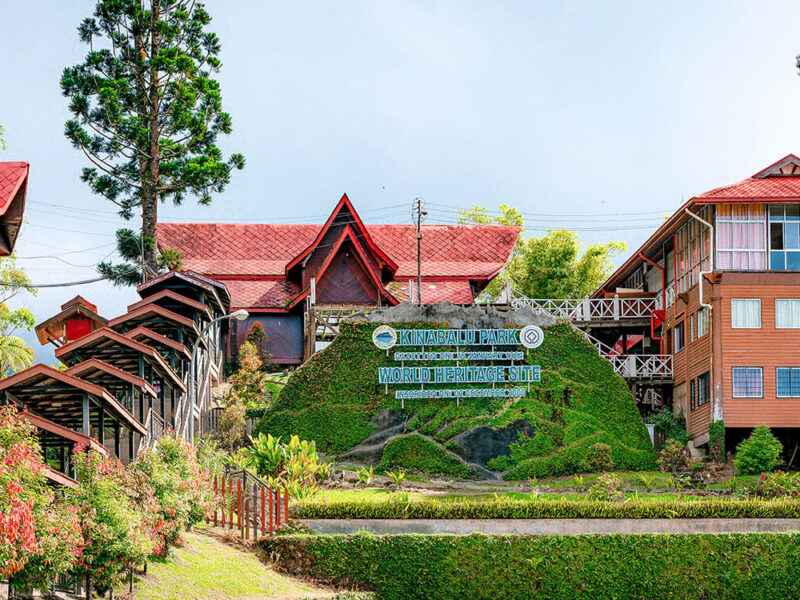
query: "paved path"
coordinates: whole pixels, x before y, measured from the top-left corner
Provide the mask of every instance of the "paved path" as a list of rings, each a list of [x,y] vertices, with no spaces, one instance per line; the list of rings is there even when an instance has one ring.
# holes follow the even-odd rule
[[[466,534],[478,532],[488,534],[553,535],[571,535],[599,533],[641,534],[648,533],[739,533],[800,531],[800,519],[745,518],[741,519],[429,519],[365,519],[335,520],[307,519],[302,521],[317,533],[353,533],[366,530],[378,534],[397,534],[410,533],[433,534],[439,533]]]

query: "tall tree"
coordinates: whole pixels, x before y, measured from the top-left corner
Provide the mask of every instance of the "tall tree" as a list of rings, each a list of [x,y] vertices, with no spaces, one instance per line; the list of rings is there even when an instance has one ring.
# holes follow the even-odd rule
[[[232,133],[231,115],[223,111],[220,87],[214,76],[221,69],[219,37],[206,29],[211,19],[203,4],[192,0],[98,0],[92,17],[84,20],[78,28],[80,40],[90,47],[84,63],[64,69],[61,80],[62,93],[68,98],[72,118],[65,124],[65,134],[74,147],[81,150],[91,165],[82,170],[82,178],[93,192],[116,204],[123,219],[131,219],[140,211],[142,221],[140,243],[141,266],[132,261],[122,265],[100,264],[99,271],[117,284],[131,283],[130,273],[139,273],[138,279],[153,276],[158,272],[156,240],[159,200],[181,204],[188,195],[197,198],[200,204],[210,204],[213,193],[223,191],[234,168],[244,168],[244,156],[233,153],[226,161],[217,145],[217,135]]]
[[[5,133],[5,129],[0,124],[0,152],[4,151],[7,147],[5,141],[4,135]]]
[[[496,297],[508,281],[516,291],[533,298],[581,298],[594,292],[613,271],[613,258],[625,250],[627,244],[615,241],[583,247],[576,232],[563,230],[550,230],[542,237],[525,239],[521,235],[505,268],[490,284],[482,295],[482,300],[490,301]],[[524,216],[516,209],[504,204],[499,207],[499,215],[493,217],[485,207],[473,206],[466,210],[458,211],[460,224],[490,224],[519,226],[524,228]]]

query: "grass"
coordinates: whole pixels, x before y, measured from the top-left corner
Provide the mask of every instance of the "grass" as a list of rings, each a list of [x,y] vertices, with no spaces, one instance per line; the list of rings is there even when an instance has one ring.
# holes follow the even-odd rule
[[[330,596],[313,587],[304,585],[271,571],[252,553],[232,547],[208,535],[200,533],[189,533],[184,536],[184,547],[171,549],[169,556],[165,559],[149,563],[147,576],[137,582],[135,598],[139,600],[162,600],[241,599],[292,598],[325,597]]]
[[[322,489],[314,498],[315,501],[327,501],[331,502],[344,501],[377,501],[390,499],[397,490],[386,488],[357,488],[355,489]],[[424,494],[415,492],[408,495],[413,499],[423,498]]]

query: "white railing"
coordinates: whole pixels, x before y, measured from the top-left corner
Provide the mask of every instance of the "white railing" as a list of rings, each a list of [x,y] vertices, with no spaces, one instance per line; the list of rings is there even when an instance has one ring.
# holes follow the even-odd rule
[[[621,298],[617,296],[610,298],[554,299],[531,299],[512,290],[510,304],[513,309],[529,307],[537,314],[545,314],[560,319],[582,322],[604,320],[638,319],[649,318],[657,306],[657,298]]]
[[[137,454],[150,447],[163,436],[166,431],[166,424],[163,418],[155,412],[155,410],[151,407],[148,412],[144,425],[147,431],[146,435],[141,437],[138,449]]]
[[[637,379],[673,378],[673,364],[671,355],[653,354],[621,354],[615,351],[609,346],[598,340],[587,333],[583,332],[587,340],[597,349],[600,356],[609,360],[615,371],[624,378]]]
[[[675,304],[676,294],[674,284],[668,286],[664,294],[664,301],[662,301],[662,295],[657,296],[656,301],[656,310],[664,310],[663,304],[665,303],[667,309]]]

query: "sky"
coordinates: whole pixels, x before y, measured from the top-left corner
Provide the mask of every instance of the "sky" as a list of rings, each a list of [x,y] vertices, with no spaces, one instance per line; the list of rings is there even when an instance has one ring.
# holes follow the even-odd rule
[[[577,229],[584,243],[624,240],[632,253],[665,216],[694,194],[744,178],[791,152],[800,153],[800,81],[794,58],[800,51],[800,3],[678,0],[667,3],[622,1],[327,1],[207,0],[212,23],[222,42],[220,81],[225,109],[233,116],[234,133],[219,140],[225,153],[242,152],[248,163],[211,205],[160,206],[160,220],[321,223],[345,191],[367,223],[410,223],[412,200],[421,196],[429,210],[427,223],[453,223],[455,207],[513,205],[526,215],[529,235],[541,235],[548,227]],[[78,177],[86,162],[62,134],[69,113],[58,84],[62,68],[80,63],[88,50],[78,40],[75,27],[94,10],[92,0],[0,1],[0,118],[8,146],[0,160],[31,163],[26,220],[17,245],[19,260],[35,283],[63,283],[92,278],[96,264],[113,251],[113,231],[125,225],[109,202],[91,194]],[[101,283],[48,290],[21,299],[41,321],[58,312],[59,306],[78,293],[97,304],[102,315],[114,318],[138,298],[133,290]],[[33,343],[39,360],[53,365],[52,351]]]

